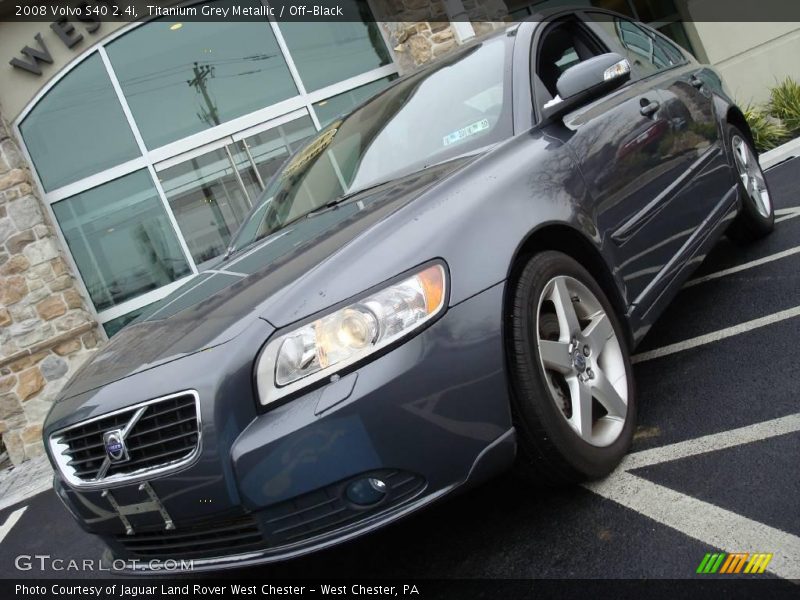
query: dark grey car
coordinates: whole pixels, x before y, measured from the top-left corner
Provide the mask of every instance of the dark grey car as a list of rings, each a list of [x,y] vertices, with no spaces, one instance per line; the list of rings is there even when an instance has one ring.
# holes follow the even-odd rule
[[[771,231],[774,215],[746,121],[715,73],[658,33],[621,17],[589,9],[517,24],[396,83],[319,134],[284,165],[216,268],[200,274],[117,335],[70,382],[48,416],[44,432],[59,497],[87,531],[103,536],[115,558],[143,560],[139,567],[151,569],[150,559],[192,559],[195,570],[290,558],[361,535],[515,465],[521,474],[552,484],[602,477],[614,468],[630,445],[637,410],[629,353],[722,233],[748,241]]]

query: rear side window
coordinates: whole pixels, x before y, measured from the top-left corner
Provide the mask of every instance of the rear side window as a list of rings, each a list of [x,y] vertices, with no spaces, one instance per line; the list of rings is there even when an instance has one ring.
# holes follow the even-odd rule
[[[686,62],[684,57],[678,49],[649,30],[631,21],[598,13],[592,13],[593,21],[606,33],[613,45],[612,49],[628,59],[632,65],[636,78],[647,77],[661,71]]]

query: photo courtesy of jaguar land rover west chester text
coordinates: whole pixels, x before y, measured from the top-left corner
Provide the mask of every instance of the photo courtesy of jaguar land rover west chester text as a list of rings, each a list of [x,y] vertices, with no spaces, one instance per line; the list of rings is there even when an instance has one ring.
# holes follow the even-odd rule
[[[761,237],[773,229],[773,208],[748,125],[717,73],[653,30],[608,12],[559,11],[511,26],[399,80],[313,137],[279,169],[219,263],[199,274],[120,332],[75,375],[51,410],[42,434],[55,469],[55,491],[84,529],[103,538],[115,559],[192,559],[195,571],[286,559],[359,536],[510,468],[541,483],[567,483],[602,477],[614,469],[631,443],[637,409],[630,354],[689,275],[724,232],[741,243]]]

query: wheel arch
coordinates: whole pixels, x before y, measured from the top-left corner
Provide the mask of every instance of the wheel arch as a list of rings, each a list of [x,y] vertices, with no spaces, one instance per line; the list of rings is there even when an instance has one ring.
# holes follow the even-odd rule
[[[731,104],[728,108],[726,114],[726,123],[734,126],[741,130],[744,133],[755,152],[758,155],[753,135],[749,125],[742,111],[738,106]]]
[[[509,267],[506,290],[504,298],[504,315],[510,314],[511,291],[520,272],[531,256],[544,251],[556,251],[561,252],[574,259],[586,269],[598,283],[611,302],[624,329],[629,347],[633,347],[634,337],[628,317],[624,298],[607,263],[598,247],[585,235],[568,224],[556,223],[545,225],[532,231],[525,237],[513,256]]]

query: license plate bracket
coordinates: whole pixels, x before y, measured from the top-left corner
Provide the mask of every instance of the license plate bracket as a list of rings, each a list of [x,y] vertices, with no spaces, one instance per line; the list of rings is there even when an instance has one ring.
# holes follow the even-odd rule
[[[166,509],[159,499],[149,482],[144,482],[138,485],[138,490],[146,493],[149,499],[143,502],[120,505],[110,489],[104,490],[101,495],[107,500],[117,514],[126,530],[126,535],[133,535],[135,532],[131,523],[128,517],[131,515],[136,515],[144,513],[158,512],[164,523],[165,530],[174,530],[175,526],[173,521]]]

